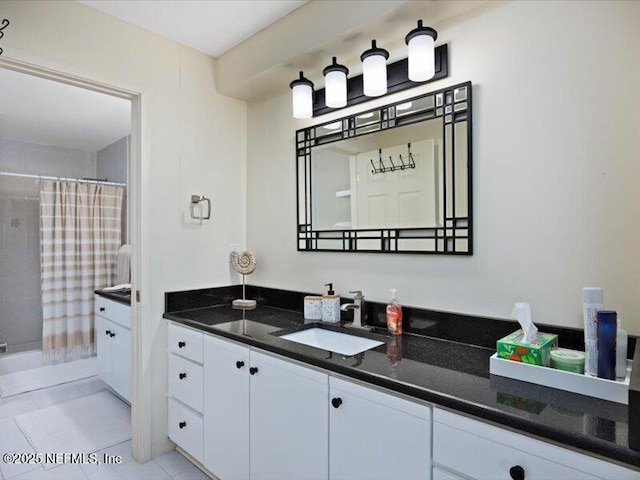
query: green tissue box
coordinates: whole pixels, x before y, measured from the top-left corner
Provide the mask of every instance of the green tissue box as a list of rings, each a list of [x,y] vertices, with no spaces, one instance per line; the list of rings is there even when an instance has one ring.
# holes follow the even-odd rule
[[[520,329],[497,341],[497,354],[499,358],[530,364],[548,367],[550,366],[550,353],[552,349],[557,347],[557,335],[538,332],[536,336],[536,340],[530,344],[525,344],[521,343],[524,336],[522,329]]]

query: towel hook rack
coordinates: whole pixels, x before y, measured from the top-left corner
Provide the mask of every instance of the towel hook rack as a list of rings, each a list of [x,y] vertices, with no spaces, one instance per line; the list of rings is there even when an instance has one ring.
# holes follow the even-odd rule
[[[209,220],[211,216],[211,200],[203,195],[193,194],[195,195],[191,195],[190,212],[191,218],[197,220]],[[197,213],[195,207],[201,204],[201,203],[205,203],[206,207],[206,214],[204,214],[201,211],[199,216]]]
[[[373,174],[391,172],[398,170],[412,169],[416,169],[416,164],[411,151],[411,143],[407,143],[408,155],[408,160],[406,163],[401,153],[398,155],[400,162],[399,164],[395,164],[393,160],[392,155],[389,155],[389,160],[390,166],[386,166],[382,158],[382,149],[379,149],[379,153],[378,166],[376,167],[373,159],[369,159],[372,167],[371,173]]]

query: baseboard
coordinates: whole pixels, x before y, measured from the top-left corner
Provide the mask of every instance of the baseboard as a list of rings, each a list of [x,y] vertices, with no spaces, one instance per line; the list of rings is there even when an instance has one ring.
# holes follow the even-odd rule
[[[181,454],[184,456],[191,462],[206,475],[212,479],[213,480],[220,480],[219,478],[214,475],[209,471],[199,462],[188,453],[178,446],[176,444],[176,450]]]
[[[155,458],[176,448],[176,444],[167,438],[162,441],[151,446],[151,458]]]

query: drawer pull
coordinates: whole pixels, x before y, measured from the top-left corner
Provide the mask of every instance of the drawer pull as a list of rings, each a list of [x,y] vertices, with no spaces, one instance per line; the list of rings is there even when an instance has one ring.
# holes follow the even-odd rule
[[[250,370],[249,369],[251,375],[255,375],[258,371],[258,368],[256,367],[251,367]]]
[[[110,333],[110,337],[114,337],[115,335],[116,334],[112,332],[108,332]]]
[[[106,330],[105,333],[105,335],[109,336],[109,334],[110,336],[112,332],[110,330]]]
[[[517,465],[510,468],[509,473],[511,477],[511,479],[516,480],[525,480],[525,473],[524,468],[518,465]]]
[[[182,429],[186,427],[187,423],[184,421],[183,421],[179,423],[179,428]]]
[[[236,367],[239,369],[243,367],[245,364],[245,362],[243,361],[237,361],[236,363]]]
[[[184,348],[186,345],[187,344],[183,341],[179,341],[178,344],[178,348]]]
[[[106,311],[105,310],[105,307],[99,307],[99,311],[102,312]]]
[[[342,399],[338,397],[331,399],[332,406],[337,409],[338,408],[340,407],[342,403]]]
[[[187,377],[187,374],[185,373],[179,373],[179,379],[181,380]]]

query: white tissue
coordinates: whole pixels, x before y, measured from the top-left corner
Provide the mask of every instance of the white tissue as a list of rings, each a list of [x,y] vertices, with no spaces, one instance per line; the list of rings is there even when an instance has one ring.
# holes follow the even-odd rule
[[[516,319],[519,323],[524,333],[522,344],[530,344],[535,341],[538,330],[531,320],[531,308],[529,302],[516,302],[511,313],[511,317]]]

